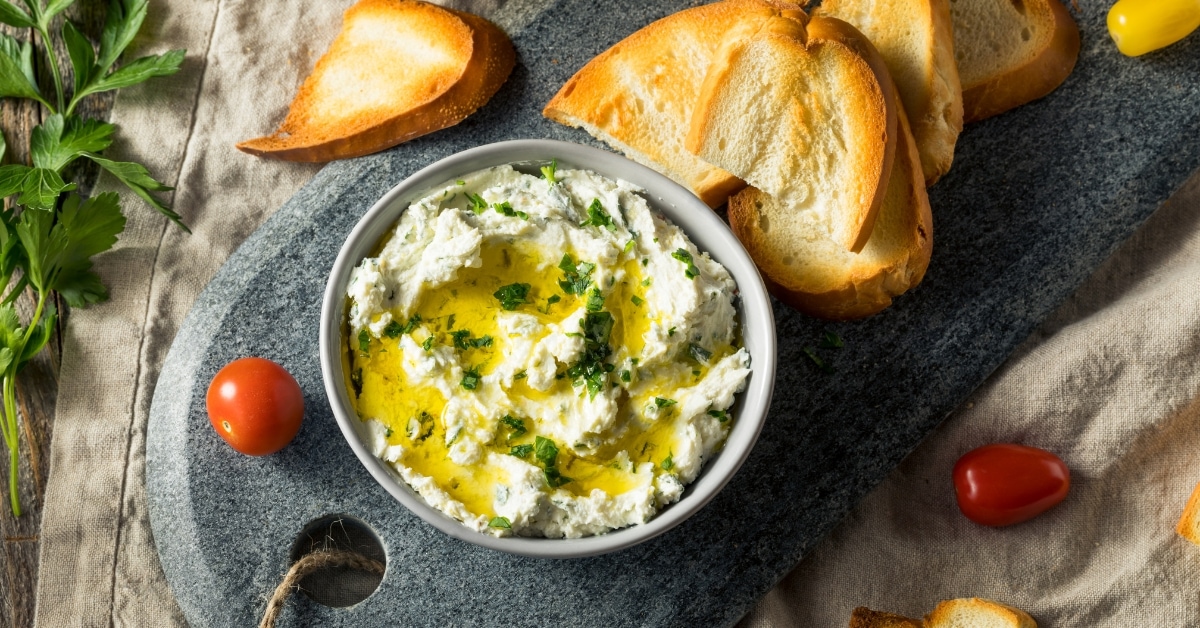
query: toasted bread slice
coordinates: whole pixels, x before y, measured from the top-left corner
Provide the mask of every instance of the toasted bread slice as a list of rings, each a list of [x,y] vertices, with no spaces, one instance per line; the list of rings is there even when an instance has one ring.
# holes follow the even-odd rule
[[[954,52],[949,0],[824,0],[814,14],[839,18],[851,24],[869,38],[882,56],[896,85],[913,130],[927,186],[932,184],[948,171],[952,163],[955,145],[963,123],[962,94]]]
[[[1049,94],[1064,81],[1074,68],[1080,49],[1080,36],[1076,24],[1059,0],[955,0],[951,4],[956,59],[963,93],[964,121],[971,122],[990,117]]]
[[[568,126],[579,127],[633,159],[663,173],[687,187],[711,207],[722,205],[730,194],[746,186],[740,179],[701,160],[683,147],[699,92],[712,58],[728,29],[743,22],[759,23],[777,15],[805,21],[806,16],[797,4],[760,0],[728,0],[681,11],[646,26],[590,61],[561,88],[542,112],[548,118]]]
[[[925,619],[925,628],[1037,628],[1036,622],[1024,611],[996,602],[980,598],[965,598],[942,601]]]
[[[238,144],[239,149],[255,155],[293,161],[319,162],[368,154],[455,124],[485,104],[506,80],[515,62],[515,53],[508,37],[494,25],[480,17],[413,0],[361,0],[345,12],[343,29],[300,89],[283,123],[273,134]]]
[[[816,317],[832,320],[846,320],[866,317],[882,310],[892,303],[892,298],[916,286],[924,276],[932,250],[932,217],[919,160],[906,117],[901,110],[898,116],[898,126],[896,155],[883,203],[866,246],[857,254],[848,251],[810,223],[804,216],[751,186],[729,199],[730,226],[757,264],[772,294],[791,307]]]
[[[858,607],[853,610],[849,624],[849,628],[923,628],[921,620],[913,619],[895,614],[871,610],[865,607]]]
[[[1185,539],[1196,545],[1200,545],[1200,484],[1198,484],[1192,493],[1187,503],[1176,528],[1177,533]]]
[[[701,158],[739,176],[846,249],[857,253],[865,246],[884,196],[895,155],[898,100],[884,61],[865,38],[849,24],[834,18],[813,18],[808,24],[784,18],[772,18],[760,26],[733,29],[714,58],[696,106],[686,146]]]

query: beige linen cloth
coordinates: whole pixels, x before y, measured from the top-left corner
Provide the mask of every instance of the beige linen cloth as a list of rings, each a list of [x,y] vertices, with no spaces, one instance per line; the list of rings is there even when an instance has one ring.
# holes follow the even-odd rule
[[[1062,307],[972,399],[876,490],[742,624],[748,626],[843,626],[857,604],[919,616],[943,598],[984,595],[1028,609],[1046,626],[1179,626],[1200,624],[1200,551],[1173,536],[1172,526],[1200,470],[1200,179],[1194,177],[1187,193],[1179,195]],[[236,152],[234,142],[273,130],[299,84],[332,39],[350,1],[155,0],[132,55],[187,47],[187,61],[179,75],[121,91],[112,114],[122,141],[110,153],[145,163],[153,174],[178,188],[170,202],[195,232],[187,236],[129,194],[123,194],[129,223],[115,250],[101,257],[97,266],[113,293],[110,302],[72,313],[67,327],[41,538],[37,623],[42,626],[172,626],[185,624],[158,563],[147,515],[144,470],[146,425],[155,382],[176,330],[202,288],[237,245],[318,170],[317,166],[266,161]],[[970,448],[993,441],[1013,441],[1046,447],[1061,454],[1073,471],[1074,486],[1065,504],[1033,522],[999,531],[977,527],[961,518],[954,505],[948,474],[956,457]],[[514,33],[533,17],[541,0],[460,2]],[[102,178],[101,189],[118,189]]]

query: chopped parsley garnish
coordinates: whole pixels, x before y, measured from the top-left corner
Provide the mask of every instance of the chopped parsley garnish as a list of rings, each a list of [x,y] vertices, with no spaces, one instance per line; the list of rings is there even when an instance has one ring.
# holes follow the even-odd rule
[[[350,378],[352,387],[356,397],[360,396],[363,388],[363,377],[362,368],[358,368],[351,372]]]
[[[573,386],[586,386],[590,399],[594,397],[602,388],[607,379],[607,374],[614,369],[613,365],[603,362],[613,351],[608,343],[614,323],[612,315],[607,312],[587,312],[583,322],[584,350],[579,360],[568,367],[566,374],[571,377]]]
[[[392,428],[391,427],[387,427],[385,431],[385,438],[390,438],[393,434],[394,433]]]
[[[635,239],[630,239],[626,244],[623,249],[623,253],[628,253],[632,251],[635,245]]]
[[[402,333],[403,326],[393,319],[383,330],[383,336],[390,338],[395,338],[401,335]]]
[[[631,295],[631,301],[635,306],[639,306],[643,305],[645,301],[640,297],[636,295]]]
[[[433,432],[433,417],[423,410],[420,414],[414,417],[418,424],[414,433],[410,435],[411,439],[417,442],[422,442],[428,438]]]
[[[709,410],[707,414],[717,419],[718,421],[723,423],[727,421],[729,417],[726,410]]]
[[[685,276],[689,279],[693,279],[700,274],[699,270],[694,264],[692,256],[688,251],[682,248],[680,248],[672,253],[672,257],[682,262],[686,265]]]
[[[620,378],[622,382],[626,382],[627,383],[631,382],[631,370],[622,370],[620,374]]]
[[[548,467],[543,470],[548,486],[552,488],[557,488],[573,481],[573,479],[563,475],[554,467]]]
[[[461,186],[465,185],[465,181],[460,179],[456,181],[457,186],[458,185]]]
[[[534,445],[535,451],[535,457],[547,467],[552,467],[555,465],[558,449],[552,440],[541,436],[536,436]]]
[[[515,283],[501,287],[492,295],[499,300],[503,309],[511,311],[516,309],[521,305],[527,303],[528,295],[532,285],[525,283]]]
[[[611,232],[615,232],[616,228],[612,218],[604,208],[598,198],[593,200],[587,209],[588,217],[580,226],[593,226],[605,228]]]
[[[476,214],[480,215],[487,209],[488,205],[486,201],[480,196],[467,192],[466,196],[472,204],[471,210]]]
[[[662,462],[660,465],[664,471],[668,471],[672,470],[674,466],[673,459],[673,452],[671,452]]]
[[[558,282],[560,287],[565,294],[584,295],[591,281],[590,276],[596,265],[581,261],[577,266],[568,253],[564,255],[558,267],[563,271],[565,279]]]
[[[838,348],[842,348],[844,344],[843,340],[836,334],[831,332],[824,332],[820,345],[821,348],[831,349]]]
[[[370,347],[370,334],[364,327],[359,333],[357,337],[359,349],[362,353],[369,353]]]
[[[429,335],[422,344],[422,348],[426,351],[430,351],[432,347],[434,341],[434,337],[431,333],[430,337]]]
[[[650,277],[646,277],[646,278],[642,280],[641,284],[643,287],[647,287],[651,285],[651,279]]]
[[[493,204],[493,208],[496,212],[508,217],[517,217],[523,220],[528,220],[528,215],[526,212],[515,210],[509,202],[505,201],[506,202]]]
[[[561,301],[561,296],[554,294],[549,297],[543,309],[539,310],[545,314],[549,314],[552,305]]]
[[[604,297],[599,288],[593,288],[588,295],[586,306],[587,311],[592,312],[598,312],[602,310],[604,305]]]
[[[463,389],[470,390],[475,390],[481,380],[481,376],[478,370],[478,367],[473,367],[464,370],[462,379],[460,384]]]
[[[453,345],[460,350],[466,350],[471,347],[469,338],[472,333],[468,330],[458,330],[450,332],[453,340]]]
[[[524,379],[528,376],[525,370],[522,370],[522,371],[514,375],[514,380],[519,380]]]
[[[823,372],[829,374],[833,373],[835,369],[818,355],[812,347],[805,346],[802,350],[814,364]]]
[[[674,405],[678,402],[667,398],[655,397],[654,400],[655,405],[659,408],[668,407]]]
[[[485,335],[479,338],[471,340],[471,345],[475,348],[482,348],[491,347],[493,343],[493,338],[489,335]]]
[[[447,330],[453,330],[455,323],[455,314],[450,314],[447,319]]]
[[[707,364],[712,355],[712,353],[696,343],[689,343],[689,353],[698,363]]]
[[[511,530],[511,523],[506,517],[500,516],[496,516],[491,519],[488,526],[492,528]]]
[[[521,419],[515,418],[510,415],[506,415],[501,418],[501,423],[510,429],[511,431],[507,438],[510,440],[516,438],[518,438],[527,432],[524,421]]]
[[[668,336],[671,337],[676,333],[676,327],[670,327],[668,331]]]
[[[556,175],[557,160],[553,159],[549,165],[541,166],[540,170],[543,176],[548,182],[551,187],[558,182],[555,175]]]
[[[526,458],[534,451],[534,446],[530,444],[524,444],[512,446],[509,452],[510,455],[520,458]]]

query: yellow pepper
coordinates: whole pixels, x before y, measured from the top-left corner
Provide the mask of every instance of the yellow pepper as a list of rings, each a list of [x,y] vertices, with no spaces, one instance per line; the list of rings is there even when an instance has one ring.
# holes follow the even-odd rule
[[[1138,56],[1172,44],[1184,38],[1200,26],[1200,0],[1119,0],[1111,8],[1107,16],[1107,27],[1120,52],[1128,56]]]

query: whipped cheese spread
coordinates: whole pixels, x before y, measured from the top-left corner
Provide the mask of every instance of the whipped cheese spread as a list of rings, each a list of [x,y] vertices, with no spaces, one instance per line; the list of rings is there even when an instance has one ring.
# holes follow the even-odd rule
[[[559,538],[586,536],[645,522],[675,500],[724,443],[735,417],[728,411],[750,372],[750,356],[741,345],[734,305],[737,287],[725,268],[697,249],[680,229],[652,211],[634,185],[584,170],[557,170],[551,164],[538,177],[501,165],[452,181],[412,204],[373,255],[354,268],[347,290],[347,382],[367,445],[430,505],[482,533]]]

